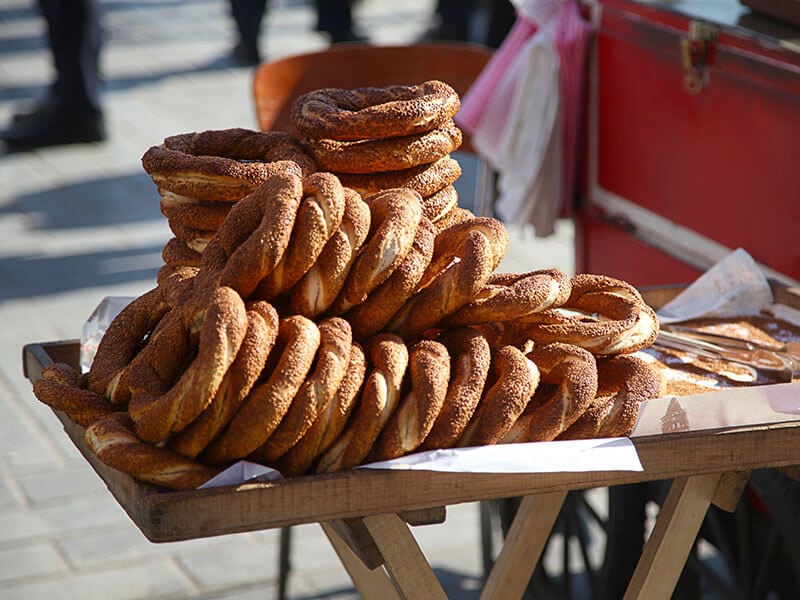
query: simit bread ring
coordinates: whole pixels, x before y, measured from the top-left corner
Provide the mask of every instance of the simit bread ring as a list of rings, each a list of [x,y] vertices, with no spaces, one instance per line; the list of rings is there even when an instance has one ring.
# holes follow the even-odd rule
[[[162,249],[162,258],[165,264],[175,267],[201,267],[203,263],[201,253],[188,247],[185,243],[173,237],[169,239]]]
[[[98,347],[88,374],[88,389],[115,402],[125,402],[128,398],[120,398],[114,393],[121,374],[139,351],[144,341],[169,308],[163,287],[156,287],[135,299],[119,312],[108,326]]]
[[[370,173],[402,170],[426,164],[434,163],[458,149],[462,142],[462,132],[451,119],[439,128],[421,133],[401,137],[382,139],[371,139],[352,141],[339,141],[331,139],[314,139],[307,141],[320,169],[338,173]]]
[[[165,192],[160,203],[160,210],[170,223],[175,223],[187,228],[216,231],[221,225],[234,203],[230,202],[209,202],[199,201],[169,192]]]
[[[141,394],[132,397],[128,410],[136,424],[136,433],[142,440],[157,443],[164,442],[171,434],[183,429],[196,418],[210,403],[216,394],[225,374],[233,361],[244,339],[248,326],[248,321],[244,304],[240,296],[232,289],[218,286],[211,294],[204,311],[187,316],[195,327],[199,328],[199,338],[196,355],[171,388],[160,396]]]
[[[286,476],[298,475],[307,472],[312,466],[317,457],[321,456],[336,440],[344,429],[355,405],[364,380],[366,361],[363,349],[355,341],[351,346],[349,360],[345,375],[334,396],[320,413],[304,436],[277,461],[276,466],[280,472]]]
[[[214,230],[195,229],[175,221],[168,221],[168,225],[175,238],[182,242],[189,249],[202,254],[211,239],[216,234]]]
[[[636,421],[640,402],[660,397],[666,385],[662,373],[634,353],[597,358],[598,382],[598,389],[596,397],[575,423],[559,435],[557,439],[578,439],[627,436],[631,431]]]
[[[475,219],[476,217],[472,212],[467,209],[457,206],[449,211],[434,223],[438,232],[441,232],[454,225]]]
[[[290,119],[295,128],[308,138],[315,139],[353,140],[367,138],[384,138],[404,136],[437,128],[453,117],[461,106],[458,94],[448,85],[440,81],[432,80],[416,85],[395,85],[383,87],[365,87],[352,89],[328,88],[316,90],[299,96],[294,102],[290,111]]]
[[[189,490],[197,488],[219,473],[219,469],[214,469],[184,457],[174,451],[143,442],[136,435],[133,430],[133,423],[125,412],[118,412],[99,419],[87,428],[85,435],[86,446],[105,464],[130,475],[137,480],[160,486],[172,490]]]
[[[571,279],[565,272],[555,269],[528,272],[524,274],[494,274],[472,302],[464,306],[455,313],[448,316],[440,323],[444,327],[453,327],[509,320],[562,305],[569,299],[571,291]]]
[[[387,189],[403,187],[411,189],[417,192],[424,198],[434,194],[443,188],[454,183],[463,174],[459,162],[448,155],[432,163],[415,166],[408,169],[364,174],[337,173],[342,185],[355,190],[363,197],[371,195]]]
[[[245,457],[261,446],[273,433],[289,409],[291,403],[304,381],[313,364],[320,342],[320,333],[316,324],[304,317],[296,315],[281,319],[276,345],[264,371],[268,376],[267,380],[258,382],[222,434],[208,446],[202,456],[204,462],[216,465]]]
[[[77,371],[66,363],[54,363],[45,368],[40,379],[33,384],[33,392],[35,397],[55,410],[63,411],[73,422],[85,427],[89,425],[100,417],[120,410],[103,396],[85,388]]]
[[[540,384],[524,412],[500,442],[504,443],[544,441],[552,440],[574,423],[593,401],[597,391],[597,367],[593,355],[584,349],[567,344],[555,342],[543,346],[537,345],[526,356],[538,366],[540,374]]]
[[[341,293],[332,307],[333,314],[341,315],[354,306],[364,301],[369,293],[386,280],[397,267],[413,245],[417,229],[422,218],[421,198],[413,191],[403,188],[382,191],[366,199],[371,215],[370,233],[353,264]]]
[[[409,359],[407,347],[401,339],[391,334],[379,334],[368,341],[367,352],[369,360],[369,373],[364,383],[358,407],[354,417],[333,445],[321,456],[316,467],[316,472],[331,472],[349,469],[361,464],[366,457],[400,401],[403,382]]]
[[[433,225],[427,218],[422,217],[412,247],[386,281],[371,292],[362,303],[358,304],[346,313],[346,317],[352,324],[355,338],[361,339],[375,334],[382,330],[392,317],[416,290],[433,254],[435,230]]]
[[[524,356],[520,350],[512,346],[504,346],[493,351],[489,377],[487,381],[485,394],[481,399],[471,419],[458,442],[459,447],[497,444],[508,432],[525,409],[539,383],[539,373],[535,364]]]
[[[238,128],[223,130],[214,130],[170,136],[159,146],[152,147],[142,156],[142,165],[159,189],[203,201],[236,201],[249,194],[273,174],[287,171],[301,178],[315,171],[316,166],[299,141],[284,132],[259,132]]]
[[[266,300],[270,300],[292,288],[315,262],[327,242],[339,227],[343,216],[345,204],[343,189],[338,179],[330,173],[315,173],[303,180],[303,197],[296,216],[290,241],[277,265],[260,283],[256,291],[256,296]]]
[[[570,297],[561,308],[571,310],[572,314],[556,309],[531,314],[516,320],[521,325],[520,332],[539,344],[560,341],[584,347],[596,355],[631,353],[651,345],[658,333],[658,322],[654,312],[643,300],[638,291],[628,283],[614,278],[599,275],[579,274],[572,277],[572,289]]]
[[[210,404],[195,420],[169,440],[168,447],[190,458],[196,458],[215,437],[220,433],[233,417],[263,371],[267,358],[275,343],[279,324],[278,314],[269,303],[261,301],[253,303],[247,312],[248,328],[241,346]]]
[[[414,345],[409,351],[409,364],[410,388],[384,428],[367,457],[368,462],[386,460],[402,456],[417,449],[429,433],[445,401],[450,374],[450,357],[444,344],[429,340],[422,340]]]
[[[274,269],[282,257],[289,242],[293,225],[302,197],[302,181],[296,176],[283,174],[271,177],[253,193],[240,201],[234,206],[204,255],[204,266],[210,271],[219,271],[219,284],[233,288],[245,299],[257,288],[259,282]]]
[[[444,404],[429,433],[419,449],[428,450],[453,447],[458,441],[471,418],[483,393],[487,378],[491,361],[491,349],[486,339],[475,330],[468,328],[458,328],[445,331],[440,335],[439,340],[447,349],[451,360],[450,379]]]
[[[452,210],[458,205],[458,194],[456,188],[452,185],[448,185],[432,195],[423,198],[423,209],[424,215],[430,219],[434,223],[442,219]]]
[[[437,324],[446,316],[453,313],[472,300],[481,290],[505,252],[508,238],[504,228],[498,221],[488,218],[480,218],[453,226],[438,234],[435,241],[434,256],[420,284],[421,288],[395,315],[386,328],[406,339],[414,338]]]
[[[308,271],[292,289],[289,304],[293,313],[312,317],[324,312],[331,306],[341,291],[355,259],[369,232],[371,219],[369,207],[355,191],[344,187],[345,209],[339,229],[331,236],[316,261]]]
[[[333,317],[319,322],[320,342],[314,367],[292,401],[288,411],[276,429],[266,442],[251,455],[254,460],[271,465],[299,440],[307,431],[332,399],[345,376],[350,356],[350,349],[352,342],[352,332],[348,322],[338,317]]]

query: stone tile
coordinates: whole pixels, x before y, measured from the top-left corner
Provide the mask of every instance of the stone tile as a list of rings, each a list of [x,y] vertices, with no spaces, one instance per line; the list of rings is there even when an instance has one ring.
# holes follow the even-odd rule
[[[48,542],[5,549],[0,549],[0,590],[10,582],[28,579],[35,577],[50,576],[66,572],[66,566],[61,557],[51,544]]]
[[[107,494],[107,490],[100,479],[90,470],[83,468],[69,468],[63,471],[52,471],[28,476],[22,475],[17,478],[19,484],[31,506],[50,505],[57,503],[63,504],[75,501],[76,497],[83,499],[90,497],[103,497]]]

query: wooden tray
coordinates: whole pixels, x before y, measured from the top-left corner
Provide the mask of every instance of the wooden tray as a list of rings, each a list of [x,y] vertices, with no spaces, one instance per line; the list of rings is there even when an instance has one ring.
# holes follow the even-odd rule
[[[276,482],[256,483],[187,492],[167,492],[136,482],[130,477],[104,465],[86,447],[83,439],[84,429],[70,421],[64,414],[56,412],[68,435],[144,535],[153,542],[166,542],[307,523],[434,508],[458,503],[713,473],[800,464],[800,420],[769,424],[753,423],[746,427],[654,435],[632,439],[643,465],[644,472],[594,472],[526,474],[481,474],[355,470],[341,473],[298,477]],[[53,361],[78,365],[78,342],[73,340],[26,345],[23,354],[25,376],[32,382],[36,381],[45,367]],[[648,301],[657,307],[675,296],[681,289],[660,288],[646,291]],[[776,300],[799,307],[799,299],[790,289],[775,287]]]

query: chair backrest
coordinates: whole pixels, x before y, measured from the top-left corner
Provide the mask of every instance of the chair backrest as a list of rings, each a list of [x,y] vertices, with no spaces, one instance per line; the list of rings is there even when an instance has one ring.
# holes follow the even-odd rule
[[[258,123],[261,131],[278,130],[297,135],[288,118],[289,109],[294,98],[306,92],[325,87],[351,88],[355,87],[416,84],[431,79],[439,79],[451,85],[460,95],[464,94],[492,56],[492,50],[475,44],[461,43],[431,43],[403,46],[337,45],[323,51],[291,56],[262,64],[255,70],[253,90]],[[473,152],[465,134],[462,151]]]

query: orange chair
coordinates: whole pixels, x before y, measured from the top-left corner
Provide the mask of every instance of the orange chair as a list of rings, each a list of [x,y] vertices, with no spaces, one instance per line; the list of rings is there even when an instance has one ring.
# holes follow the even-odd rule
[[[253,83],[253,92],[258,126],[262,131],[275,130],[284,131],[297,136],[288,116],[292,101],[303,93],[324,87],[352,88],[356,87],[417,84],[430,79],[439,79],[451,85],[460,95],[464,94],[492,56],[493,50],[476,44],[464,43],[428,43],[403,46],[373,46],[361,44],[338,45],[322,51],[290,56],[265,63],[256,68]],[[474,199],[464,199],[465,184],[457,187],[464,201],[472,200],[473,208],[485,206],[490,177],[487,165],[475,157],[469,138],[465,133],[463,143],[455,157],[462,163],[465,173],[475,177]],[[474,162],[475,168],[468,168],[468,163]]]

